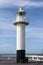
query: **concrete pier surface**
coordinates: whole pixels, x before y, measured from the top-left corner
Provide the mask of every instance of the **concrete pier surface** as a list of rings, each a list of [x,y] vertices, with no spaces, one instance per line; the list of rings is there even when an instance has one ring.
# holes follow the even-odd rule
[[[17,63],[13,60],[3,60],[5,61],[1,60],[0,61],[0,65],[43,65],[43,62],[34,62],[22,63]]]

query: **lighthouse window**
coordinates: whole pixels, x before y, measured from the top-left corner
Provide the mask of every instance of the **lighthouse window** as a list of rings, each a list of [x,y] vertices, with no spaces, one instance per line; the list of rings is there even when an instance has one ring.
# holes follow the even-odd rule
[[[17,12],[17,14],[21,15],[21,16],[26,14],[24,13],[26,12]]]
[[[21,12],[18,14],[21,16],[24,14]]]

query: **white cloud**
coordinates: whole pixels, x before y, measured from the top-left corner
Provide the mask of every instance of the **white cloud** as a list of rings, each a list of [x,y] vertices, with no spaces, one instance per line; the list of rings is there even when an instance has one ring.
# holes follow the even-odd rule
[[[0,44],[0,47],[8,47],[10,45],[8,44]]]
[[[29,6],[39,7],[43,7],[43,2],[28,2]]]
[[[34,27],[30,27],[26,29],[26,37],[29,38],[36,38],[41,40],[42,39],[43,41],[43,28]]]
[[[6,38],[9,37],[7,38],[12,37],[16,37],[15,34],[15,29],[16,29],[13,24],[14,23],[2,22],[1,20],[0,25],[0,29],[1,33],[0,34],[0,38]]]
[[[27,1],[23,0],[0,0],[0,6],[4,6],[4,7],[9,6],[9,7],[12,6],[23,6],[27,5]],[[7,6],[5,6],[5,5],[6,5]]]
[[[0,24],[0,29],[12,30],[15,30],[15,25],[14,27],[13,23],[10,23],[1,21]]]
[[[17,6],[22,7],[27,6],[28,7],[32,6],[39,7],[43,6],[43,2],[38,2],[32,1],[28,0],[30,1],[24,0],[0,0],[0,7],[10,7]]]
[[[0,38],[9,38],[13,37],[16,38],[16,35],[14,34],[2,34],[4,35],[0,35]]]

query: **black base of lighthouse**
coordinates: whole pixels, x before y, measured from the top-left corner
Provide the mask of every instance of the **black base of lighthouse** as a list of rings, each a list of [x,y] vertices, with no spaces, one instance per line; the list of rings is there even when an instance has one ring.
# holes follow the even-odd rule
[[[17,63],[25,63],[25,50],[17,50]]]

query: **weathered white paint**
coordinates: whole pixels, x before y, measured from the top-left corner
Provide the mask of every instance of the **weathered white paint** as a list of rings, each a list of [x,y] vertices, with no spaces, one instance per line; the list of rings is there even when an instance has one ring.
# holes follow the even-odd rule
[[[17,27],[17,50],[25,50],[25,24],[18,24]]]

